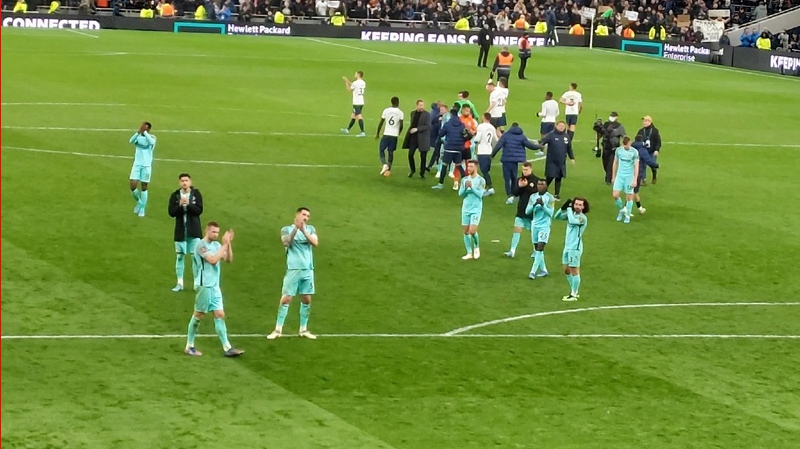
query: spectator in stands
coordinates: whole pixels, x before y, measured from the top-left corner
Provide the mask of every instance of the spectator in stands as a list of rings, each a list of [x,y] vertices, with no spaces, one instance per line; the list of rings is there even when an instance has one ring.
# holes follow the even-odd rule
[[[548,22],[547,24],[546,19],[544,16],[540,16],[534,27],[533,33],[536,34],[546,34],[548,31]]]
[[[740,37],[740,46],[745,47],[754,47],[758,35],[756,31],[752,30],[748,26],[744,31]]]
[[[756,41],[756,48],[763,50],[771,50],[772,45],[770,36],[769,32],[766,30],[761,33],[760,37]]]
[[[731,42],[726,30],[725,32],[724,30],[720,38],[719,43],[724,46],[730,46]]]
[[[666,40],[667,36],[667,32],[664,25],[664,21],[663,14],[657,12],[656,19],[654,24],[650,29],[648,33],[648,37],[651,41],[657,38],[662,41]]]
[[[586,33],[583,27],[580,23],[576,23],[569,28],[569,34],[571,35],[582,36]]]
[[[161,17],[166,18],[174,18],[175,16],[175,9],[171,2],[171,0],[165,0],[165,1],[161,6],[161,11],[160,13]]]
[[[500,31],[508,31],[511,25],[511,21],[508,16],[507,11],[504,10],[499,12],[495,20],[497,27]]]
[[[788,32],[785,30],[779,34],[778,39],[778,44],[775,49],[786,51],[790,50],[789,49],[789,36]]]
[[[635,22],[631,22],[626,25],[623,29],[621,34],[623,38],[630,39],[631,39],[635,37],[635,33],[633,29],[632,30],[632,25],[635,25]]]
[[[194,16],[195,20],[205,20],[207,15],[206,10],[203,4],[201,2],[197,7],[195,11]]]
[[[454,25],[455,30],[464,31],[468,31],[470,27],[469,26],[469,21],[467,17],[461,17],[457,22],[456,20],[455,27]]]
[[[606,23],[605,19],[601,19],[598,23],[595,28],[595,34],[598,36],[608,36],[609,34],[609,28],[606,24]]]
[[[792,51],[800,51],[800,39],[798,35],[798,33],[793,33],[790,38],[789,45],[789,50]]]
[[[754,8],[752,16],[753,20],[760,20],[768,16],[768,10],[766,5],[765,5],[764,1],[760,1],[758,5]]]

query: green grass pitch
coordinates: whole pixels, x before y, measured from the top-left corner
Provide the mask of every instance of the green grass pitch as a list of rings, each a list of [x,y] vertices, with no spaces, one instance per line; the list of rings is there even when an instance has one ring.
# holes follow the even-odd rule
[[[552,277],[528,281],[527,235],[515,260],[505,259],[515,212],[498,196],[487,198],[480,230],[483,258],[470,262],[461,261],[460,202],[453,191],[431,192],[433,181],[405,178],[405,152],[399,151],[392,177],[380,177],[374,132],[380,112],[396,94],[407,112],[416,99],[454,101],[457,91],[468,88],[479,107],[487,105],[486,70],[475,68],[475,47],[103,31],[92,36],[66,31],[3,29],[2,62],[2,446],[15,449],[340,448],[454,449],[473,448],[795,448],[800,440],[800,396],[797,373],[800,315],[797,278],[797,172],[800,167],[800,84],[792,79],[590,49],[535,49],[526,83],[512,78],[508,115],[534,138],[539,130],[535,115],[546,89],[559,95],[576,81],[586,104],[576,136],[577,163],[565,181],[563,196],[586,195],[592,204],[583,260],[581,302],[561,303],[568,286],[558,269],[565,225],[556,223],[545,255]],[[223,359],[216,337],[198,339],[203,358],[183,356],[184,338],[7,339],[33,335],[182,335],[194,302],[191,292],[174,294],[172,227],[165,204],[181,170],[190,172],[206,199],[204,219],[236,229],[236,260],[222,270],[228,325],[231,334],[267,334],[273,327],[285,261],[278,233],[300,205],[309,207],[322,242],[316,252],[317,290],[309,329],[323,335],[316,341],[287,338],[271,342],[257,336],[231,337],[246,353],[241,359]],[[652,115],[665,140],[659,184],[642,189],[648,213],[627,226],[615,222],[614,204],[592,149],[594,113],[603,118],[614,109],[631,133],[645,114]],[[142,120],[152,121],[158,140],[147,218],[136,218],[127,185],[132,151],[126,140]],[[367,138],[337,135],[348,119],[350,98],[340,78],[363,69],[367,82]],[[476,328],[448,338],[440,335],[466,326],[523,315],[532,317]],[[298,304],[293,304],[285,332],[297,332]],[[729,306],[637,307],[718,302]],[[214,333],[209,318],[200,332]]]

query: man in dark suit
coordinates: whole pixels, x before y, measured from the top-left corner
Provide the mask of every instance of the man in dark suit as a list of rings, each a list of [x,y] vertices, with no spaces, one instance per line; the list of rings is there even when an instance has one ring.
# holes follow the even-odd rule
[[[415,154],[418,149],[420,152],[420,177],[423,178],[427,167],[426,161],[428,152],[430,148],[431,117],[425,106],[424,100],[417,100],[415,110],[411,112],[411,124],[403,142],[402,149],[409,149],[408,159],[410,170],[408,177],[412,178],[416,171]]]
[[[488,56],[493,41],[494,33],[491,23],[485,22],[478,35],[478,44],[480,48],[478,59],[478,67],[486,68]]]

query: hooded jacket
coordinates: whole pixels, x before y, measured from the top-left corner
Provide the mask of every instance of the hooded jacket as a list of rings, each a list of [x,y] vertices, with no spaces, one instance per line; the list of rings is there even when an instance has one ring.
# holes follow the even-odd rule
[[[541,149],[542,147],[531,142],[524,134],[522,129],[518,126],[511,126],[502,136],[496,144],[492,153],[493,158],[500,150],[504,151],[500,162],[519,163],[524,163],[527,159],[526,148],[533,150]]]
[[[439,138],[444,138],[444,147],[445,151],[461,151],[464,147],[465,141],[464,132],[465,128],[458,115],[450,113],[450,117],[443,125],[438,134]]]

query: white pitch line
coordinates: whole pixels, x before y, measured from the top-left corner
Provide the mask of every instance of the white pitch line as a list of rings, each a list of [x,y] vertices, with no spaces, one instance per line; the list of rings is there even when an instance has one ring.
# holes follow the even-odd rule
[[[446,336],[455,336],[473,330],[490,326],[512,322],[530,318],[586,312],[605,310],[656,308],[681,307],[714,307],[737,306],[799,306],[800,302],[770,303],[772,302],[739,302],[721,303],[683,303],[661,304],[641,304],[619,305],[589,307],[541,312],[510,317],[488,321],[458,328],[445,333]]]
[[[99,38],[99,36],[90,34],[76,30],[72,29],[67,29],[67,30],[80,35],[89,37],[94,38]]]
[[[161,162],[170,162],[200,164],[229,165],[240,166],[276,167],[289,168],[372,168],[371,166],[349,165],[328,165],[306,164],[270,163],[249,162],[239,161],[199,160],[189,160],[169,158],[158,158],[153,159]],[[133,160],[131,156],[64,151],[19,147],[11,146],[4,146],[3,150],[14,150],[30,152],[87,157],[121,159]]]
[[[356,50],[377,54],[387,56],[395,57],[418,62],[428,64],[436,65],[436,62],[420,59],[410,57],[391,53],[384,52],[353,46],[348,45],[329,42],[319,39],[307,37],[306,39],[315,42],[335,46]]]
[[[176,109],[187,109],[204,110],[248,112],[252,113],[261,112],[272,112],[281,114],[300,115],[304,116],[323,117],[341,118],[343,115],[323,114],[293,111],[288,111],[276,109],[269,110],[249,108],[217,107],[209,107],[185,105],[170,105],[158,104],[144,105],[111,103],[88,103],[66,102],[3,102],[1,106],[54,106],[77,107],[129,107],[155,109],[155,108]]]
[[[354,137],[356,136],[340,133],[310,133],[288,132],[271,132],[249,131],[225,131],[203,130],[186,130],[164,129],[158,129],[155,134],[161,133],[174,134],[217,134],[240,135],[279,136],[325,137]],[[2,126],[2,129],[37,131],[58,131],[81,132],[131,132],[131,128],[93,128],[71,127],[20,126]]]
[[[489,339],[800,339],[800,335],[764,334],[460,334],[456,335],[438,334],[407,334],[374,333],[370,334],[318,334],[319,338],[364,338],[377,339],[386,338],[409,339],[417,338],[462,339],[476,338]],[[116,335],[3,335],[1,340],[97,340],[130,339],[173,339],[186,338],[186,334],[120,334]],[[230,338],[265,338],[266,334],[230,334]],[[217,334],[201,334],[196,337],[209,338],[216,338]],[[294,338],[298,336],[293,335],[280,338]]]

